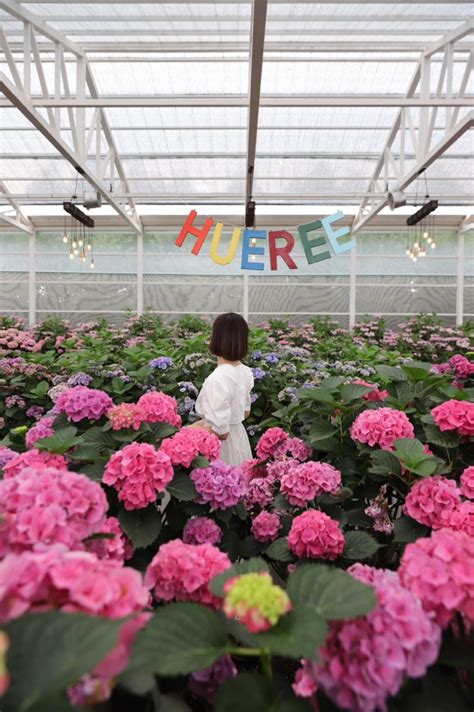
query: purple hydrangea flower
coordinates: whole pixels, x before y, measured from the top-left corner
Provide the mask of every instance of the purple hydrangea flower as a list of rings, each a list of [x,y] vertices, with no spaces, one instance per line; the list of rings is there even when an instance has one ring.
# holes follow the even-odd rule
[[[169,357],[165,356],[161,356],[150,361],[149,365],[151,368],[165,370],[170,367],[174,365],[173,359]]]
[[[274,352],[270,352],[272,353],[266,354],[264,358],[267,363],[272,364],[278,364],[280,360],[280,358],[278,354]]]
[[[5,405],[7,409],[15,407],[15,406],[21,409],[25,407],[26,405],[25,401],[18,395],[14,395],[7,397],[5,400]]]
[[[39,420],[43,416],[44,412],[44,409],[40,406],[39,406],[33,405],[35,406],[31,406],[26,412],[26,415],[35,419],[35,420]]]
[[[265,371],[258,367],[252,369],[253,375],[255,380],[263,380],[265,377]]]
[[[257,350],[257,351],[252,352],[251,356],[252,360],[260,360],[262,357],[262,352]]]
[[[195,468],[191,473],[191,478],[195,486],[199,496],[197,501],[202,504],[210,503],[211,509],[226,509],[235,505],[244,496],[246,489],[245,478],[241,469],[227,464],[219,460],[215,460],[207,468]]]
[[[74,374],[67,380],[67,384],[69,387],[82,386],[89,386],[93,379],[90,375],[82,372],[77,372],[79,373]]]

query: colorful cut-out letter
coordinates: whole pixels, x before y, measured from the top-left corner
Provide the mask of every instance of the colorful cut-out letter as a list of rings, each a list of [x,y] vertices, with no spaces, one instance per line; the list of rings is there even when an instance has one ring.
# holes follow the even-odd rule
[[[290,254],[295,244],[294,238],[292,234],[285,230],[278,230],[276,231],[270,231],[268,236],[269,242],[270,266],[272,271],[277,270],[277,258],[281,257],[290,269],[297,269],[297,266]],[[276,243],[280,239],[284,239],[287,244],[278,247]]]
[[[179,234],[175,244],[180,247],[182,246],[187,235],[190,234],[197,238],[194,246],[191,251],[193,255],[198,255],[214,222],[212,218],[207,217],[202,228],[193,225],[197,212],[193,209],[188,216]]]
[[[339,229],[333,230],[332,223],[344,218],[343,212],[339,211],[334,214],[323,218],[321,222],[324,230],[334,253],[336,255],[344,253],[354,248],[356,243],[354,239],[339,245],[339,239],[349,234],[350,234],[350,229],[347,225]]]
[[[263,271],[264,269],[264,263],[254,261],[256,255],[264,255],[265,251],[263,247],[257,247],[251,244],[250,240],[261,240],[267,237],[266,231],[261,231],[249,229],[245,229],[243,235],[242,253],[241,268],[250,270]]]
[[[314,255],[313,250],[318,247],[327,246],[326,238],[322,236],[309,239],[308,234],[323,227],[321,220],[318,220],[313,222],[298,226],[298,230],[308,264],[313,264],[330,258],[331,256],[329,251],[320,251],[315,254]]]
[[[230,245],[227,254],[224,256],[218,256],[218,250],[223,227],[223,223],[217,223],[215,229],[210,248],[210,257],[216,264],[225,265],[230,264],[234,258],[241,235],[241,229],[237,227],[234,227]]]

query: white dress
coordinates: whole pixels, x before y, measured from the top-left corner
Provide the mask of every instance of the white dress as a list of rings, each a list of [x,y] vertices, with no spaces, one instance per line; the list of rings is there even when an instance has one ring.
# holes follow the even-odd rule
[[[195,408],[196,412],[219,436],[229,432],[228,438],[221,442],[221,459],[225,462],[232,465],[239,465],[245,460],[252,458],[252,453],[248,437],[243,423],[246,411],[250,411],[251,406],[250,393],[253,387],[254,381],[251,369],[240,363],[235,366],[228,364],[219,365],[205,380],[197,399]]]

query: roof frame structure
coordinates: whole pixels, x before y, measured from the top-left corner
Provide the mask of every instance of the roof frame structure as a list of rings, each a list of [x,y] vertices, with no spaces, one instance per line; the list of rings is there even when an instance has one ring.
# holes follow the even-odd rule
[[[38,16],[28,11],[28,0],[0,0],[0,61],[10,66],[0,80],[26,116],[38,116],[49,125],[21,122],[16,128],[10,98],[0,99],[0,117],[4,188],[18,205],[38,200],[51,204],[73,188],[76,172],[59,163],[65,156],[71,166],[86,168],[105,190],[104,197],[133,229],[141,229],[135,203],[223,202],[226,195],[233,201],[305,203],[324,200],[364,202],[362,219],[384,198],[385,181],[403,177],[402,169],[442,155],[448,144],[472,125],[465,109],[474,108],[472,88],[466,89],[471,59],[470,28],[462,35],[459,27],[442,38],[441,22],[450,28],[467,14],[465,3],[423,1],[416,7],[406,2],[391,3],[386,15],[365,0],[360,8],[351,0],[342,5],[334,0],[322,0],[322,12],[313,13],[310,0],[295,4],[274,0],[267,5],[266,22],[255,22],[255,14],[268,0],[222,0],[218,2],[173,0],[169,5],[138,9],[126,0],[103,0],[88,6],[89,16],[76,0],[45,1]],[[462,140],[433,171],[444,203],[468,203],[467,142]],[[424,75],[424,91],[402,93],[407,66],[394,67],[395,62],[417,63],[422,46],[430,68]],[[390,147],[383,144],[396,112],[404,116],[404,140],[398,131]],[[442,131],[441,153],[419,136],[423,132],[438,142]],[[440,88],[429,88],[429,77],[441,73]],[[38,128],[58,152],[51,153],[40,136],[34,135]],[[379,163],[384,145],[382,170],[374,181],[373,168]],[[258,93],[252,88],[252,75],[259,78]],[[0,193],[0,205],[10,204],[4,191]],[[464,68],[463,91],[459,91],[460,73]],[[348,62],[348,82],[342,63]],[[249,70],[248,87],[244,78],[247,65]],[[428,45],[431,33],[439,39]],[[255,31],[260,33],[257,53]],[[1,120],[2,107],[10,109]],[[448,57],[446,38],[451,37]],[[372,68],[377,78],[371,84]],[[321,32],[309,29],[324,26]]]
[[[53,96],[59,96],[63,90],[66,96],[70,96],[67,73],[64,61],[65,52],[71,52],[76,60],[76,93],[78,98],[85,98],[87,86],[93,99],[99,97],[86,55],[82,49],[24,8],[15,0],[0,1],[0,8],[23,22],[23,43],[24,47],[23,64],[23,79],[20,74],[18,63],[11,52],[4,32],[0,28],[0,40],[14,83],[10,82],[4,74],[0,71],[0,89],[10,101],[50,142],[90,185],[136,232],[141,233],[143,229],[133,199],[117,201],[113,194],[116,170],[118,177],[118,191],[129,192],[129,185],[104,112],[100,107],[96,111],[92,125],[86,133],[84,106],[75,110],[68,108],[69,121],[73,140],[73,147],[61,137],[61,119],[60,110],[47,109],[48,119],[44,118],[32,104],[31,85],[32,58],[39,78],[43,96],[49,96],[50,92],[40,55],[37,49],[36,32],[53,43],[55,60],[54,87]],[[95,135],[96,146],[96,171],[92,170],[86,163],[88,147]],[[103,139],[108,147],[107,161],[102,162],[100,156]],[[107,189],[107,180],[112,189]]]
[[[0,180],[0,196],[6,199],[7,204],[10,206],[7,210],[3,209],[0,209],[0,223],[5,223],[19,230],[28,234],[34,234],[35,229],[33,223],[24,212],[16,200],[9,192],[4,182]]]
[[[433,131],[438,118],[438,107],[420,106],[419,126],[415,127],[408,104],[402,103],[382,153],[378,160],[367,192],[379,191],[380,199],[367,196],[362,199],[352,227],[352,235],[356,233],[370,222],[372,218],[388,205],[388,188],[390,182],[395,182],[398,189],[403,190],[450,147],[457,139],[474,126],[474,114],[472,110],[458,122],[459,108],[447,109],[444,115],[444,137],[436,146],[432,146]],[[443,62],[436,91],[436,97],[446,96],[448,102],[453,95],[453,55],[455,44],[468,35],[474,33],[474,19],[470,19],[423,51],[416,68],[406,94],[406,100],[411,99],[419,90],[420,100],[430,97],[430,70],[431,58],[439,52],[443,52]],[[463,76],[458,94],[459,99],[465,96],[469,80],[474,67],[474,50],[466,58]],[[415,164],[406,169],[405,162],[407,155],[407,138],[416,157]],[[395,158],[392,147],[397,137],[400,137],[400,155]]]

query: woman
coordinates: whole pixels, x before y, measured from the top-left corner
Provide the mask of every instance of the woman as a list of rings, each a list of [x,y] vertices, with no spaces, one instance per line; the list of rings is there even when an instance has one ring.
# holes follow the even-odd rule
[[[252,370],[240,362],[247,355],[249,330],[247,323],[240,315],[233,313],[219,315],[214,323],[209,349],[217,358],[217,366],[204,383],[196,402],[196,413],[204,420],[194,425],[204,427],[215,434],[221,441],[221,460],[232,465],[240,465],[243,461],[251,458],[252,454],[247,434],[242,422],[249,416],[251,404],[250,395],[254,382]]]

